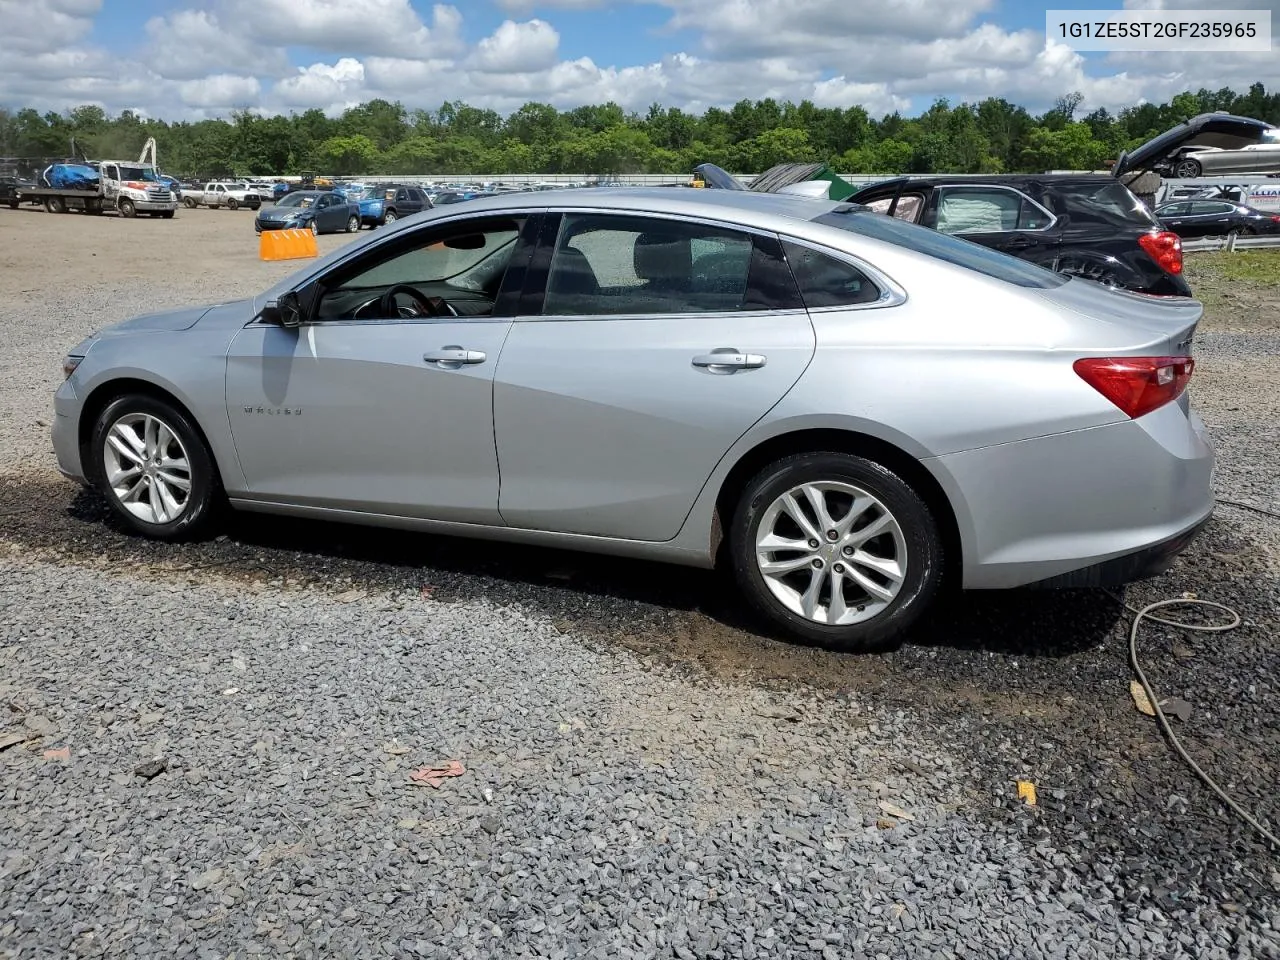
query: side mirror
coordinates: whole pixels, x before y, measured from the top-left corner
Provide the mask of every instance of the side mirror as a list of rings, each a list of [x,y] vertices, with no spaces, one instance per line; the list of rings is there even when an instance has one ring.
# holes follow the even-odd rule
[[[281,325],[287,328],[296,328],[301,326],[305,318],[303,310],[297,293],[291,291],[283,294],[278,298],[276,307]]]

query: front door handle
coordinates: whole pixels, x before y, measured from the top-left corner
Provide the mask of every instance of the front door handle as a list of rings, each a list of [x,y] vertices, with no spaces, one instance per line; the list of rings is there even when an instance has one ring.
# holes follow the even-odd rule
[[[1024,249],[1033,245],[1038,241],[1022,236],[1017,236],[1010,239],[1005,245],[1006,249]]]
[[[692,364],[696,367],[704,368],[713,373],[731,373],[739,369],[756,369],[764,366],[766,362],[766,357],[762,355],[741,352],[733,348],[717,348],[710,353],[698,355],[692,358]]]
[[[450,345],[438,350],[424,353],[423,360],[428,363],[432,363],[455,368],[465,364],[476,364],[484,362],[486,358],[486,353],[479,351],[469,350],[457,345]]]

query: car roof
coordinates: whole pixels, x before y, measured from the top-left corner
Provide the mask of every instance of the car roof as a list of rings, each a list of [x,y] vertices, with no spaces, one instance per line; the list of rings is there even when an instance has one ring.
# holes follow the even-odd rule
[[[765,228],[778,225],[781,220],[809,220],[839,206],[838,202],[813,198],[755,192],[711,189],[646,187],[595,187],[560,191],[528,191],[481,195],[467,203],[467,211],[491,209],[496,211],[602,209],[619,212],[660,213],[729,221]]]
[[[861,187],[853,196],[913,185],[925,188],[932,188],[943,185],[952,186],[962,185],[979,186],[988,184],[1003,186],[1018,186],[1033,183],[1059,187],[1080,186],[1096,187],[1101,184],[1118,182],[1113,176],[1100,174],[996,174],[983,176],[961,175],[948,176],[940,175],[900,176]]]

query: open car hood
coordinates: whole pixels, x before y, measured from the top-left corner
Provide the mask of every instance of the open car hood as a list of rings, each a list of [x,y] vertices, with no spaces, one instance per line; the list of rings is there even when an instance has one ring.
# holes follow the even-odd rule
[[[1235,149],[1280,138],[1280,129],[1260,120],[1218,112],[1198,115],[1145,142],[1133,150],[1122,153],[1112,168],[1112,174],[1116,176],[1148,170],[1160,161],[1171,156],[1184,146],[1199,146]]]

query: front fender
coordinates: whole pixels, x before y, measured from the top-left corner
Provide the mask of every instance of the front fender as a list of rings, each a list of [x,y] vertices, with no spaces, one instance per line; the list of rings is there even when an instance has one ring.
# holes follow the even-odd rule
[[[79,403],[73,414],[78,437],[88,425],[83,418],[100,409],[104,391],[118,391],[123,380],[143,383],[167,393],[182,405],[203,433],[228,493],[244,489],[244,477],[234,446],[225,399],[226,355],[236,329],[217,327],[203,331],[199,326],[180,332],[152,332],[145,334],[98,339],[73,374],[70,385]]]

